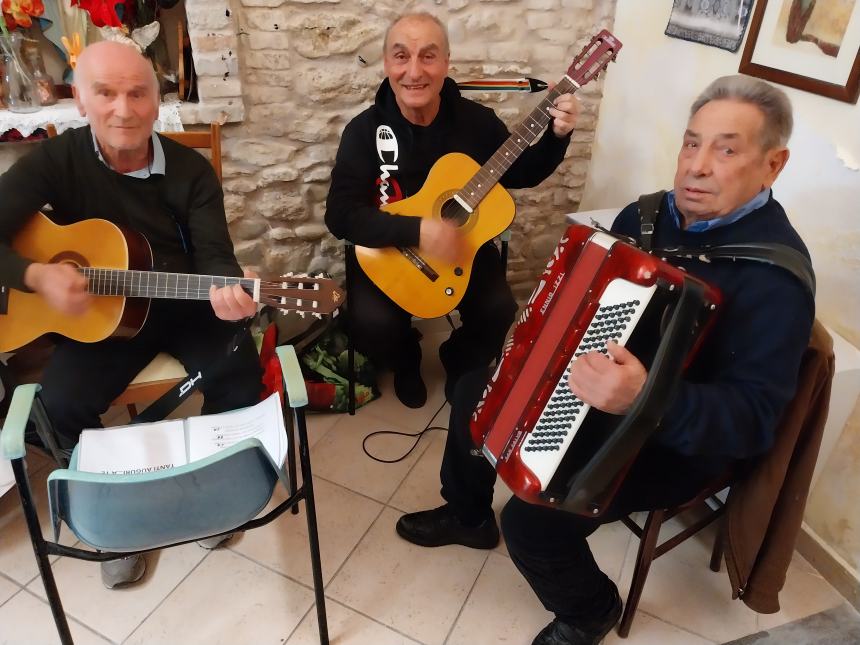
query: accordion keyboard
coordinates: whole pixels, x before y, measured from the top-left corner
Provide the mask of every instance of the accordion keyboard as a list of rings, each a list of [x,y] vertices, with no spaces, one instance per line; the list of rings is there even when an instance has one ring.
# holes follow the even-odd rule
[[[591,407],[573,395],[568,384],[571,368],[569,364],[556,384],[535,426],[523,441],[520,450],[520,459],[541,482],[541,489],[545,490]],[[621,345],[625,345],[655,291],[657,286],[646,287],[621,279],[616,279],[609,283],[600,298],[598,308],[573,355],[573,360],[585,353],[596,351],[606,354],[606,343],[612,339]]]

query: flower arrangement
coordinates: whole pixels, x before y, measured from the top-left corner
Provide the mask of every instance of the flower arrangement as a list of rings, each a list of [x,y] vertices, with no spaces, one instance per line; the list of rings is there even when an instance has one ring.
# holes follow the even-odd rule
[[[3,19],[0,23],[2,26],[3,35],[7,38],[9,37],[8,31],[19,27],[28,28],[32,26],[32,18],[41,16],[44,12],[44,6],[42,0],[1,0],[0,7]]]

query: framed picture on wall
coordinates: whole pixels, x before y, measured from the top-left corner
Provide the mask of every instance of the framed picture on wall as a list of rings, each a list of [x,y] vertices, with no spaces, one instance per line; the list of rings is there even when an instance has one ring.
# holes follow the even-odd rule
[[[860,93],[860,0],[759,0],[755,8],[748,37],[739,68],[740,72],[806,91],[855,104]]]

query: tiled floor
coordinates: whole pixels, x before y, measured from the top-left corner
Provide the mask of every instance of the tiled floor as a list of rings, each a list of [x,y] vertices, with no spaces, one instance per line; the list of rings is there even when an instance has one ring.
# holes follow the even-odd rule
[[[423,643],[429,645],[529,644],[538,630],[550,620],[512,564],[503,545],[490,553],[454,546],[426,550],[398,539],[393,528],[399,514],[440,504],[438,473],[445,433],[430,431],[406,459],[393,465],[374,462],[361,451],[362,439],[371,431],[386,429],[414,432],[424,427],[442,403],[441,372],[434,349],[445,333],[433,332],[424,337],[425,375],[430,385],[430,402],[420,411],[404,409],[392,394],[389,380],[384,383],[384,396],[352,416],[318,415],[309,420],[330,634],[336,645],[386,645]],[[182,644],[312,644],[318,642],[304,516],[286,515],[267,527],[233,539],[227,548],[209,552],[194,545],[164,551],[151,558],[143,584],[121,591],[107,591],[100,585],[98,565],[63,559],[54,568],[77,643]],[[842,604],[842,599],[799,555],[792,564],[779,613],[761,617],[730,597],[728,577],[708,569],[712,532],[692,539],[653,564],[628,643],[632,645],[702,645],[738,639]],[[14,492],[0,498],[0,643],[35,645],[58,642]],[[638,543],[622,524],[605,526],[590,539],[598,561],[626,595]],[[370,450],[386,459],[406,451],[411,441],[401,437],[380,437],[370,443]],[[50,465],[35,457],[31,465],[41,513],[45,513],[44,481]],[[510,493],[498,484],[495,507],[500,510]],[[447,405],[436,420],[447,426]],[[606,643],[625,643],[612,633]]]

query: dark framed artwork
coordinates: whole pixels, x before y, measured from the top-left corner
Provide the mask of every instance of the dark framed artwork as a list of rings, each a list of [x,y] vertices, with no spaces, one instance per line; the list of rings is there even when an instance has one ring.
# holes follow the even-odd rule
[[[749,34],[739,68],[739,72],[849,103],[856,103],[860,92],[860,0],[758,0],[751,21]]]
[[[753,0],[674,0],[670,18],[664,33],[669,36],[708,45],[735,52],[739,49],[748,21]]]

